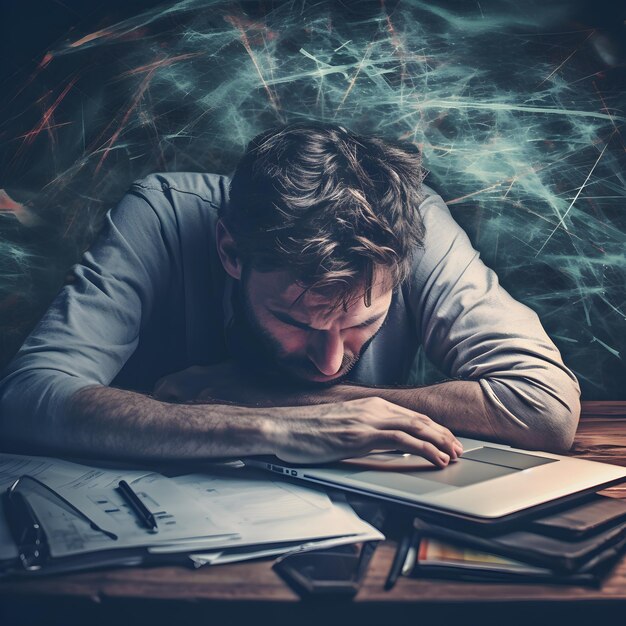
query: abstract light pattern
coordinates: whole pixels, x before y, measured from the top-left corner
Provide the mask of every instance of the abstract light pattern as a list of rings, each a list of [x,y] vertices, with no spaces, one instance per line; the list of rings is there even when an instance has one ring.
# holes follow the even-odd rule
[[[12,195],[0,195],[0,311],[6,360],[58,288],[65,270],[92,238],[101,217],[133,179],[158,170],[230,171],[249,139],[272,124],[312,118],[342,123],[357,131],[412,141],[422,149],[429,183],[441,193],[487,263],[497,271],[506,289],[537,312],[581,383],[584,398],[624,398],[625,300],[625,215],[624,68],[610,68],[594,53],[598,32],[568,19],[568,3],[530,1],[430,2],[416,0],[340,3],[327,2],[233,3],[204,0],[183,0],[164,4],[135,17],[91,33],[73,34],[44,56],[34,73],[13,86],[11,100],[21,111],[0,125],[5,185]],[[437,375],[420,353],[415,370],[417,382],[427,382]]]

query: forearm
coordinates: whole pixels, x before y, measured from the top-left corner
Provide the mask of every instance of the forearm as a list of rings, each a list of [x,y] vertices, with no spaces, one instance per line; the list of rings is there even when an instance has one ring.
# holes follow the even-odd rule
[[[272,387],[268,385],[262,393],[258,390],[246,393],[237,388],[236,393],[229,395],[229,400],[239,404],[250,402],[257,406],[274,407],[291,407],[343,402],[357,399],[378,397],[394,404],[428,416],[432,420],[448,428],[455,433],[473,437],[502,438],[506,436],[497,409],[483,391],[478,381],[465,381],[451,380],[432,385],[419,387],[381,387],[367,386],[354,383],[345,383],[318,390],[309,388],[283,387]],[[242,386],[250,391],[250,386]],[[208,396],[204,394],[203,399],[207,400]]]
[[[432,385],[420,387],[368,387],[350,384],[342,386],[342,395],[355,398],[377,396],[398,405],[426,415],[436,422],[450,429],[454,434],[480,438],[497,439],[504,434],[498,430],[497,416],[477,381],[463,381],[451,380]]]
[[[55,453],[133,459],[159,459],[164,460],[187,459],[202,459],[271,453],[271,447],[267,435],[267,426],[273,409],[251,408],[222,405],[207,405],[169,404],[135,392],[102,386],[82,388],[70,398],[68,409],[62,417],[57,417],[51,429],[42,424],[37,432],[27,435],[34,444]]]
[[[486,393],[478,381],[463,380],[451,380],[429,386],[405,388],[399,387],[390,388],[364,387],[357,385],[342,385],[341,396],[346,399],[377,396],[411,410],[425,414],[436,422],[450,429],[455,435],[489,439],[517,447],[558,452],[565,452],[571,447],[579,415],[566,410],[560,404],[553,402],[550,406],[551,397],[545,397],[542,406],[528,405],[524,415],[513,416],[510,408],[496,402]]]
[[[282,407],[237,406],[228,404],[176,404],[163,402],[138,393],[101,386],[84,387],[72,395],[64,410],[50,419],[41,419],[36,427],[12,424],[13,439],[38,453],[136,460],[196,460],[264,454],[274,454],[285,460],[296,462],[325,462],[365,454],[375,449],[396,449],[423,456],[442,468],[462,450],[451,433],[425,416],[416,414],[379,398]]]
[[[169,376],[162,380],[155,391],[158,397],[169,400],[226,401],[240,405],[244,404],[268,407],[299,407],[378,397],[399,406],[421,413],[458,434],[495,438],[500,434],[492,415],[493,407],[477,381],[449,381],[425,387],[378,387],[349,383],[339,384],[323,388],[278,384],[272,381],[265,381],[261,384],[256,380],[247,379],[245,372],[223,368],[190,368]]]
[[[195,398],[201,401],[225,401],[262,407],[290,407],[336,403],[377,397],[404,408],[426,416],[459,435],[488,439],[522,448],[563,451],[571,447],[576,428],[578,416],[575,394],[565,380],[554,386],[561,391],[557,395],[533,380],[516,377],[474,380],[451,380],[432,385],[419,387],[378,387],[347,383],[319,389],[248,380],[242,373],[228,370],[225,376],[220,377],[220,368],[192,368],[167,377],[157,390],[163,399],[189,400]]]

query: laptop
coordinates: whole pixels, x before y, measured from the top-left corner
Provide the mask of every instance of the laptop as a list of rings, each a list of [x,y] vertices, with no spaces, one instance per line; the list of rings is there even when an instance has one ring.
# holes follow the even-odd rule
[[[501,527],[533,513],[546,510],[626,480],[626,468],[609,464],[590,461],[543,452],[520,450],[506,445],[459,437],[464,449],[463,456],[443,469],[438,469],[428,461],[419,457],[398,452],[377,453],[344,462],[313,466],[288,464],[274,457],[250,457],[243,460],[246,465],[270,471],[292,479],[308,481],[329,487],[353,492],[413,507],[428,515],[437,517],[456,518],[461,521]]]

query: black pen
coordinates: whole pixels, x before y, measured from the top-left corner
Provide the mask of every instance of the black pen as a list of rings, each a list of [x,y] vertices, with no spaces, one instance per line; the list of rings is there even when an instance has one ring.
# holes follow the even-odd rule
[[[154,531],[158,530],[157,523],[154,516],[134,491],[130,485],[124,480],[121,480],[118,485],[119,490],[126,502],[133,510],[139,518],[142,523],[150,530]]]
[[[414,533],[412,530],[403,535],[395,554],[388,576],[384,585],[384,590],[389,590],[393,588],[401,572],[413,539]]]

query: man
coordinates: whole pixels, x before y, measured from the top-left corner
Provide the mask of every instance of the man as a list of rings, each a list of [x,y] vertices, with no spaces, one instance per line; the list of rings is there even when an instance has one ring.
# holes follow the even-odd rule
[[[118,206],[107,214],[103,231],[5,372],[0,385],[1,429],[3,442],[48,452],[133,458],[210,458],[274,453],[286,461],[326,461],[364,454],[374,449],[397,449],[423,456],[441,468],[463,452],[452,431],[532,448],[563,450],[571,446],[580,410],[578,384],[531,310],[509,297],[480,258],[439,197],[423,184],[419,155],[413,147],[356,135],[338,126],[304,123],[267,131],[251,142],[229,185],[225,176],[192,174],[153,175],[134,184]],[[419,346],[450,379],[430,387],[406,387],[408,373]]]

